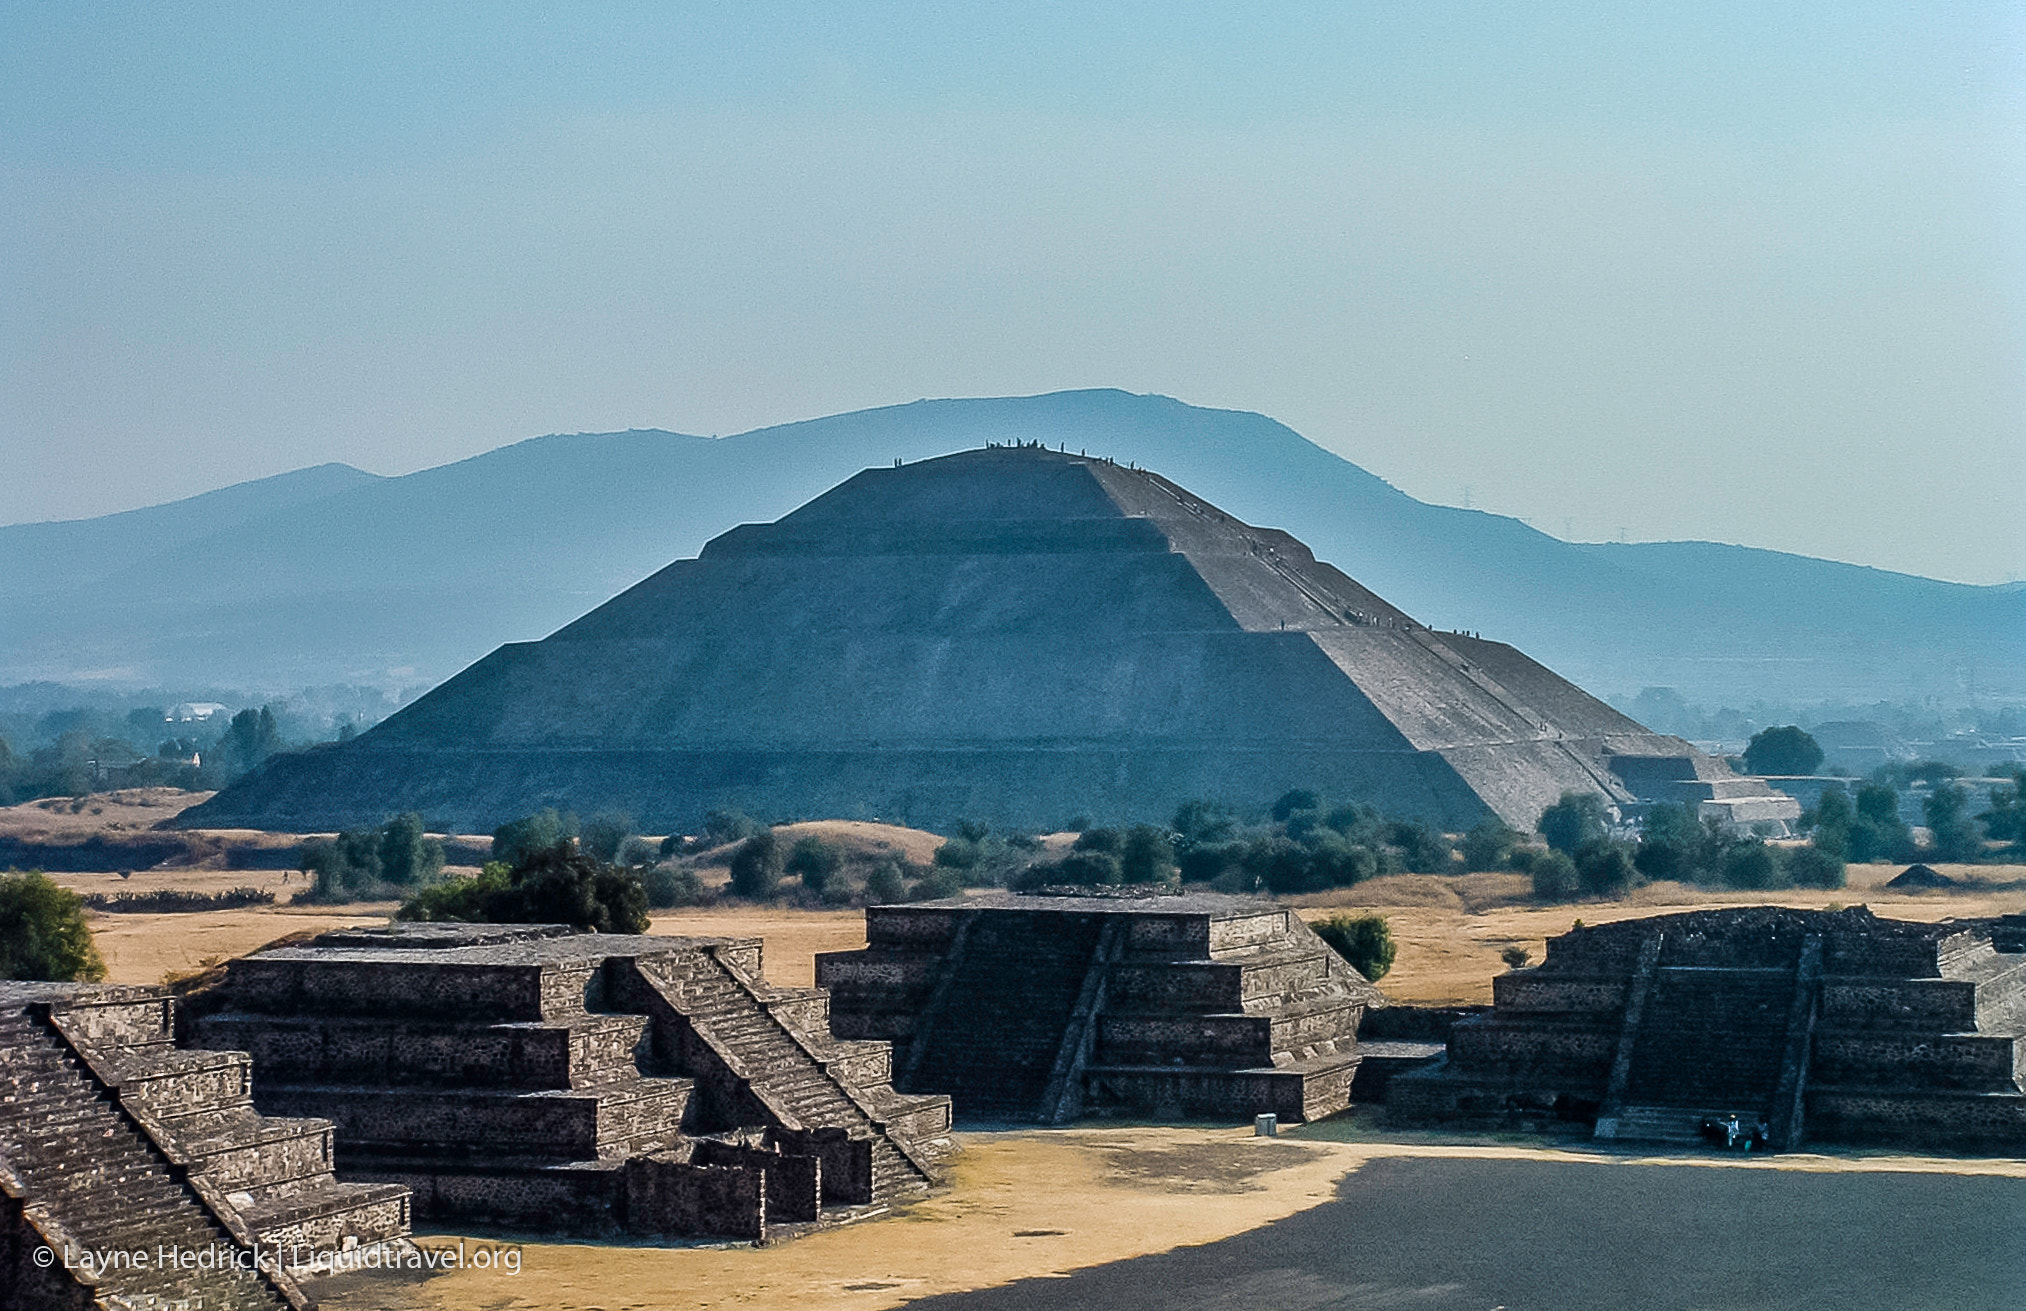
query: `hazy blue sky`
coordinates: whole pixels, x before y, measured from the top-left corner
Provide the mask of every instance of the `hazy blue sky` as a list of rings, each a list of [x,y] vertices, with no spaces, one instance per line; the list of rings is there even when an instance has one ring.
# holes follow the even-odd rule
[[[0,22],[0,522],[100,514],[329,459],[400,473],[540,433],[652,426],[712,434],[912,398],[1114,386],[1269,413],[1424,499],[1516,513],[1561,536],[1731,540],[1971,581],[2026,577],[2026,21],[2017,3],[1149,5],[334,6],[72,5],[11,0]]]

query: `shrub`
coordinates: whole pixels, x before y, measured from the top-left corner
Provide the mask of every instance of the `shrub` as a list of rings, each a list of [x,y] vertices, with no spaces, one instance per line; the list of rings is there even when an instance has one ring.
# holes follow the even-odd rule
[[[773,897],[783,871],[783,862],[778,840],[772,829],[765,829],[746,839],[733,856],[730,867],[730,887],[733,894],[755,900],[765,900]]]
[[[586,853],[596,860],[609,863],[616,862],[623,844],[634,832],[635,821],[631,815],[616,811],[605,811],[593,816],[583,824],[580,842]]]
[[[1839,855],[1811,844],[1785,853],[1785,863],[1788,876],[1796,886],[1815,888],[1840,888],[1846,885],[1845,862]]]
[[[765,827],[738,810],[716,809],[706,814],[703,826],[703,836],[707,846],[719,846],[738,841],[744,841],[758,835]]]
[[[907,897],[910,901],[936,900],[958,895],[964,887],[961,876],[951,869],[931,866],[908,890]]]
[[[1587,843],[1576,852],[1573,859],[1580,887],[1588,895],[1604,897],[1618,896],[1629,890],[1637,880],[1637,873],[1631,856],[1623,845],[1604,838]]]
[[[1762,841],[1750,840],[1737,843],[1725,856],[1722,881],[1732,888],[1754,890],[1773,889],[1783,884],[1782,871],[1773,850]]]
[[[620,845],[615,863],[637,868],[651,866],[656,863],[661,853],[657,844],[647,838],[639,836],[630,836]]]
[[[1530,962],[1531,954],[1529,950],[1516,944],[1512,944],[1501,949],[1500,960],[1510,968],[1515,969],[1523,968]]]
[[[976,867],[980,856],[978,844],[974,840],[959,837],[948,840],[938,847],[933,856],[933,863],[939,867],[961,870],[967,870]]]
[[[1319,795],[1312,790],[1297,788],[1285,792],[1272,804],[1271,815],[1275,822],[1284,823],[1294,814],[1301,811],[1317,811],[1321,804]]]
[[[428,922],[444,920],[497,923],[559,923],[590,931],[613,933],[642,933],[648,928],[647,893],[636,873],[594,860],[566,840],[547,849],[528,854],[517,866],[489,861],[476,877],[439,884],[410,898],[397,912],[396,919]]]
[[[81,899],[36,871],[0,876],[0,979],[59,982],[95,982],[106,978],[106,969],[93,941]]]
[[[893,861],[886,861],[875,867],[867,877],[865,887],[867,902],[873,904],[889,904],[904,900],[906,896],[906,886],[899,868]]]
[[[1095,850],[1073,850],[1060,861],[1051,866],[1041,866],[1037,872],[1044,874],[1044,881],[1075,885],[1117,885],[1124,882],[1123,870],[1117,856],[1107,851]]]
[[[1579,876],[1574,862],[1566,853],[1553,850],[1543,853],[1536,853],[1529,870],[1534,898],[1544,901],[1564,901],[1572,899],[1577,893],[1579,886]]]
[[[1537,825],[1537,830],[1553,850],[1571,855],[1587,843],[1604,838],[1607,832],[1604,799],[1596,793],[1564,792],[1559,800],[1545,809]]]
[[[663,864],[651,866],[643,871],[641,878],[649,907],[663,909],[704,904],[707,899],[707,892],[701,880],[693,870],[672,865]]]
[[[1494,871],[1504,867],[1522,836],[1495,818],[1481,821],[1465,834],[1460,845],[1464,868],[1469,871]]]
[[[1445,836],[1425,823],[1401,821],[1395,821],[1387,826],[1386,841],[1400,851],[1401,862],[1408,871],[1418,873],[1439,873],[1447,871],[1452,864],[1453,848]]]
[[[1383,917],[1372,914],[1338,914],[1317,921],[1310,926],[1326,943],[1368,980],[1375,982],[1387,974],[1397,954],[1397,946],[1392,937],[1388,923]]]
[[[1175,851],[1168,835],[1161,830],[1143,824],[1135,826],[1125,834],[1119,859],[1123,881],[1127,883],[1151,883],[1166,882],[1176,871]]]
[[[1117,856],[1122,849],[1122,837],[1116,829],[1100,828],[1084,828],[1073,845],[1073,850],[1081,852],[1094,852]]]

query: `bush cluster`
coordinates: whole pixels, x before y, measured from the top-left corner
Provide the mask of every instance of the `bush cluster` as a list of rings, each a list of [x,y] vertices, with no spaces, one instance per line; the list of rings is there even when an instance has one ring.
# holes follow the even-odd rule
[[[648,897],[639,873],[598,860],[566,839],[546,848],[524,853],[518,863],[488,862],[477,876],[446,881],[418,892],[400,907],[396,919],[423,922],[446,921],[497,923],[561,923],[584,930],[609,933],[643,933],[648,927]]]
[[[303,844],[300,867],[312,884],[299,899],[310,902],[334,903],[399,897],[437,881],[444,867],[443,844],[426,836],[420,815],[410,812],[396,816],[377,829],[345,830],[330,840],[313,840]]]

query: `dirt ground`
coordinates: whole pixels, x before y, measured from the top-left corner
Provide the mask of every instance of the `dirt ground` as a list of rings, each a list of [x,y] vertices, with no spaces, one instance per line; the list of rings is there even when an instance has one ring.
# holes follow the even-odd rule
[[[1799,1154],[1770,1158],[1614,1154],[1403,1135],[1397,1141],[1340,1140],[1323,1125],[1279,1139],[1256,1139],[1249,1128],[1127,1126],[964,1134],[951,1188],[896,1215],[772,1245],[608,1246],[527,1242],[496,1236],[424,1235],[423,1247],[512,1247],[520,1250],[520,1271],[465,1269],[423,1279],[407,1275],[346,1275],[323,1281],[312,1289],[328,1311],[442,1311],[480,1306],[492,1311],[567,1311],[737,1307],[753,1311],[877,1311],[938,1294],[994,1287],[1226,1239],[1327,1202],[1345,1177],[1372,1161],[1411,1158],[1559,1161],[1810,1172],[1897,1171],[2026,1177],[2026,1162]]]

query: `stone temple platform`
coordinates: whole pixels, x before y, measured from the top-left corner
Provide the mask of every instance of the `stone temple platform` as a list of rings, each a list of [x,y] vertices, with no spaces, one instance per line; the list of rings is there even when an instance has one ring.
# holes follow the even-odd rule
[[[867,909],[867,949],[817,956],[817,980],[832,994],[831,1025],[838,1035],[893,1043],[896,1086],[947,1089],[966,1119],[1063,1122],[1085,1114],[1127,1113],[1164,1118],[1235,1118],[1273,1111],[1286,1121],[1311,1120],[1346,1108],[1359,1059],[1354,1035],[1366,1006],[1385,1004],[1380,994],[1285,907],[1218,895],[1121,897],[996,894]]]
[[[409,1231],[409,1192],[396,1184],[339,1182],[333,1175],[333,1126],[327,1119],[263,1116],[251,1106],[246,1052],[179,1050],[173,1040],[176,1001],[162,988],[0,982],[0,1308],[132,1307],[301,1308],[309,1304],[287,1267],[309,1263],[315,1254],[399,1239]],[[43,1247],[54,1253],[140,1252],[148,1259],[100,1266],[74,1259],[39,1265],[34,1254]],[[156,1259],[162,1249],[214,1258],[184,1267]]]
[[[254,1103],[267,1113],[319,1117],[335,1125],[336,1164],[349,1177],[412,1188],[418,1218],[582,1234],[706,1234],[761,1239],[780,1226],[863,1216],[931,1186],[951,1150],[949,1098],[894,1093],[886,1044],[833,1040],[823,992],[767,985],[758,940],[588,934],[554,926],[406,925],[328,933],[303,946],[270,950],[235,961],[194,1026],[199,1044],[252,1052]]]
[[[1705,1119],[1734,1114],[1746,1125],[1765,1123],[1775,1149],[1814,1141],[2010,1154],[2026,1149],[2026,917],[1917,923],[1878,919],[1862,908],[1830,912],[1758,907],[1691,912],[1578,929],[1551,940],[1543,964],[1496,977],[1493,1012],[1454,1024],[1441,1062],[1392,1078],[1387,1095],[1388,1120],[1401,1126],[1446,1123],[1588,1127],[1599,1138],[1694,1143]]]

